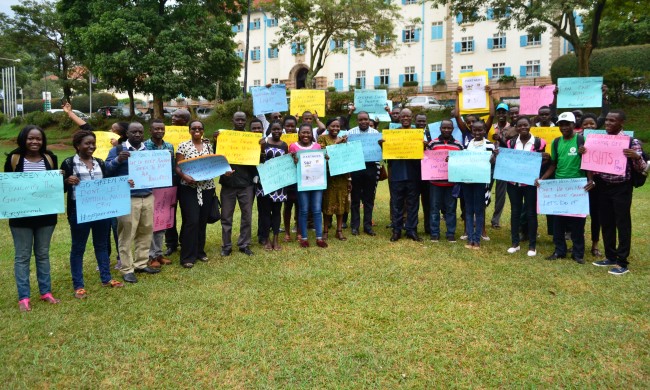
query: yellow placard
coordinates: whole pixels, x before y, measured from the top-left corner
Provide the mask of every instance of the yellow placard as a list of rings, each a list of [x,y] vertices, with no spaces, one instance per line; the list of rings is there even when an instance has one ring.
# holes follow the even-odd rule
[[[282,134],[281,139],[283,141],[289,146],[294,143],[298,142],[298,133],[285,133],[287,134]]]
[[[224,155],[230,164],[245,165],[259,165],[261,149],[260,148],[260,134],[251,132],[228,130],[219,130],[219,135],[217,139],[216,154]]]
[[[116,140],[120,137],[116,134],[111,132],[105,131],[97,131],[94,132],[96,139],[96,148],[93,154],[94,157],[106,160],[109,152],[112,148],[111,140],[114,139]]]
[[[414,159],[421,160],[424,156],[423,133],[421,129],[396,129],[390,130],[386,129],[382,133],[384,141],[382,148],[382,159]]]
[[[489,112],[489,95],[485,88],[488,84],[488,75],[487,71],[479,71],[475,72],[460,73],[459,84],[464,90],[458,95],[460,112],[461,114],[480,113]]]
[[[165,134],[163,140],[170,143],[174,146],[175,150],[177,150],[180,143],[185,142],[191,140],[191,135],[189,131],[189,126],[167,125],[165,127]]]
[[[319,117],[325,117],[325,90],[292,89],[290,95],[290,113],[294,114],[299,118],[305,111],[309,111],[313,113],[317,113]]]
[[[545,140],[547,145],[546,153],[550,153],[550,147],[554,139],[562,136],[561,131],[560,133],[559,127],[531,127],[530,132],[533,136],[541,138]]]

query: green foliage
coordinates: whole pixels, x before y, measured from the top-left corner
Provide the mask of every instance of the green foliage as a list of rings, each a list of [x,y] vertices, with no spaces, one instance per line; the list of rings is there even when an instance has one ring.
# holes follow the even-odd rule
[[[648,3],[643,1],[615,0],[611,5],[610,0],[608,5],[604,12],[599,25],[599,34],[598,47],[601,48],[645,44],[650,42],[650,16],[647,11]],[[586,19],[584,26],[584,30],[589,31],[592,27],[592,19]]]
[[[216,105],[214,109],[214,113],[211,117],[207,118],[215,121],[220,118],[224,120],[230,120],[235,112],[241,111],[245,113],[249,119],[253,117],[253,112],[252,97],[245,98],[247,99],[238,98],[227,101],[222,104]],[[210,120],[208,123],[212,123]]]
[[[418,81],[406,81],[403,83],[403,87],[414,87],[418,86]]]
[[[26,99],[25,98],[23,107],[24,109],[26,114],[32,112],[39,111],[43,111],[44,107],[43,100],[41,99]]]
[[[0,112],[0,124],[3,124],[5,121],[5,117],[4,113]]]
[[[512,76],[504,75],[497,80],[498,83],[503,83],[516,82],[517,79],[516,76]]]
[[[52,125],[58,123],[54,115],[48,112],[35,111],[30,113],[26,114],[24,118],[23,123],[28,124],[32,124],[38,126],[42,128],[46,128]]]
[[[327,92],[336,92],[336,88],[332,86],[328,87],[327,88]]]
[[[343,114],[347,114],[347,103],[354,103],[354,92],[328,92],[326,95],[327,113],[328,117]]]
[[[636,70],[643,72],[650,71],[650,44],[645,45],[618,47],[595,50],[592,55],[590,62],[591,76],[603,76],[611,69],[615,67],[628,67],[633,65]],[[577,58],[569,53],[558,58],[551,66],[551,75],[553,82],[557,82],[557,78],[574,77],[578,76]]]
[[[118,101],[114,94],[102,92],[103,93],[93,93],[92,98],[92,102],[93,112],[100,108],[98,107],[105,106],[113,106],[118,104]],[[79,95],[73,97],[71,103],[73,108],[83,112],[89,112],[89,95]]]

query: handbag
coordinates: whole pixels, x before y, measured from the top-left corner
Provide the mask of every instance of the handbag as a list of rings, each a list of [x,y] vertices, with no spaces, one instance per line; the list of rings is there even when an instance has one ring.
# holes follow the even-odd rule
[[[213,193],[212,198],[212,203],[210,209],[209,215],[208,216],[207,223],[212,224],[216,223],[217,222],[221,219],[221,213],[220,209],[221,205],[218,197],[215,190]]]
[[[382,164],[380,164],[378,181],[383,181],[387,179],[388,177],[388,175],[385,166]]]

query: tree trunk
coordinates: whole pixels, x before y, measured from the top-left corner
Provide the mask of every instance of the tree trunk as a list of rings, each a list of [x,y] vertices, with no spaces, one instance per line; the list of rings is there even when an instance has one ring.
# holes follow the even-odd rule
[[[154,95],[153,101],[154,115],[153,119],[164,119],[163,106],[162,96],[155,94]]]
[[[135,109],[134,94],[133,88],[129,88],[127,92],[128,92],[129,100],[129,105],[131,116],[132,119],[136,117],[135,113]]]
[[[590,43],[583,44],[585,45],[576,46],[576,53],[578,64],[578,76],[583,77],[588,77],[590,74],[589,60],[593,49]]]

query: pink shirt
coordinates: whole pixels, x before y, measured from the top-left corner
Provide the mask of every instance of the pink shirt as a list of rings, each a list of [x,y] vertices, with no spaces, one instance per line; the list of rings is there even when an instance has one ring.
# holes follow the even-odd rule
[[[312,142],[311,146],[305,147],[302,146],[297,142],[292,144],[289,147],[289,152],[291,153],[295,153],[301,150],[319,150],[321,149],[321,145],[315,142]]]

